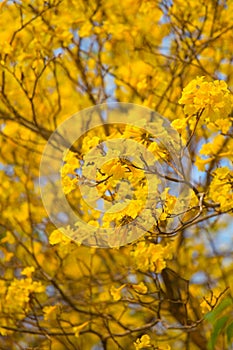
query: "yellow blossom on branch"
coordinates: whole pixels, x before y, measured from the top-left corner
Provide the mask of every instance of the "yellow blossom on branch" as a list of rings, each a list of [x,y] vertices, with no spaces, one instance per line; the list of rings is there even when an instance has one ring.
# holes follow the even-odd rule
[[[167,259],[171,259],[172,255],[172,246],[170,245],[163,246],[160,244],[156,244],[149,243],[149,244],[144,241],[140,241],[142,242],[137,243],[134,249],[131,253],[135,261],[137,268],[141,270],[141,271],[145,271],[149,270],[154,272],[159,273],[166,267],[166,261]]]
[[[75,337],[79,337],[80,333],[89,323],[89,321],[87,321],[82,324],[78,326],[73,327],[73,330],[75,334]]]
[[[126,284],[123,284],[123,285],[118,288],[117,288],[113,286],[110,289],[110,293],[113,298],[114,301],[119,301],[121,298],[121,292],[123,289],[124,287],[125,289]]]
[[[32,266],[24,268],[21,272],[21,274],[26,276],[30,278],[33,273],[35,270],[36,269]]]
[[[52,305],[54,306],[45,306],[43,309],[44,316],[44,320],[52,320],[56,319],[57,315],[58,307],[57,305]]]
[[[142,294],[146,294],[148,290],[147,286],[143,283],[145,282],[141,282],[138,284],[133,284],[132,287],[137,293]]]
[[[7,292],[5,299],[6,303],[5,307],[12,311],[13,313],[14,311],[17,316],[17,314],[21,315],[28,311],[29,307],[29,303],[30,297],[32,293],[43,293],[45,290],[45,286],[41,284],[43,283],[37,281],[33,281],[31,277],[26,277],[28,278],[17,280],[19,279],[14,279],[9,286]],[[14,303],[11,302],[14,300]]]
[[[179,101],[180,104],[184,105],[184,111],[186,115],[193,115],[198,113],[203,112],[203,118],[208,118],[208,121],[214,121],[217,119],[227,118],[231,112],[232,106],[232,97],[225,81],[221,80],[216,80],[212,82],[208,82],[204,76],[197,78],[193,80],[183,89],[182,96]]]
[[[233,181],[233,171],[230,171],[229,168],[225,167],[220,167],[222,168],[217,168],[213,173],[213,179],[210,185],[208,194],[209,196],[212,200],[220,205],[221,210],[226,211],[232,209],[233,205],[233,191],[232,187]]]
[[[137,339],[136,342],[134,342],[135,349],[138,350],[146,348],[150,348],[151,347],[151,343],[150,336],[146,334],[145,333],[142,337]]]
[[[51,234],[49,238],[49,241],[51,245],[59,244],[59,243],[63,244],[67,244],[70,243],[70,238],[67,237],[63,231],[65,229],[55,229]]]

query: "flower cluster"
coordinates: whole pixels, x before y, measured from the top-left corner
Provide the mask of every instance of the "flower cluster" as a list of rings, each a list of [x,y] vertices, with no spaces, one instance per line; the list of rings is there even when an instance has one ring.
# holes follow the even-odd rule
[[[35,281],[30,277],[20,279],[14,279],[9,286],[7,292],[5,299],[6,303],[6,307],[10,312],[15,313],[19,319],[25,312],[29,311],[29,302],[31,297],[33,293],[43,293],[45,290],[45,286],[43,286],[41,282]],[[23,269],[25,270],[21,273],[30,275],[32,273],[32,269]]]
[[[73,233],[70,228],[70,230],[69,231],[69,226],[65,231],[63,228],[57,229],[54,230],[49,237],[49,241],[51,245],[61,244],[65,245],[70,243],[70,239],[67,237],[67,233],[66,232],[68,228],[68,234]]]
[[[142,271],[148,271],[148,270],[152,271],[156,273],[160,273],[166,266],[166,260],[172,258],[172,248],[171,244],[165,245],[167,246],[162,246],[161,244],[157,244],[147,243],[144,241],[140,241],[142,242],[137,243],[134,250],[131,253],[134,259],[135,259],[136,267]]]
[[[233,171],[230,171],[230,169],[226,167],[220,167],[222,168],[217,168],[213,173],[214,176],[209,189],[209,195],[211,199],[215,202],[220,204],[220,207],[222,211],[227,211],[233,208]]]
[[[65,194],[68,194],[76,188],[77,181],[77,175],[75,171],[80,166],[79,161],[76,156],[73,152],[69,150],[65,155],[63,159],[64,163],[65,162],[61,169],[61,174],[63,189]]]
[[[180,104],[184,105],[184,110],[185,114],[189,115],[196,115],[203,111],[203,117],[210,121],[214,121],[218,119],[227,118],[231,112],[232,106],[232,97],[226,83],[221,80],[216,80],[212,82],[207,82],[203,75],[202,77],[198,77],[190,82],[183,90],[181,99],[179,101]]]

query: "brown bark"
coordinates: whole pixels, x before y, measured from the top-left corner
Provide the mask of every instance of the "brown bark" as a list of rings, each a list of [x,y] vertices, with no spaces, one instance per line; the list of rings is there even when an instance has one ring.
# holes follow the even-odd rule
[[[198,307],[194,308],[193,305],[198,305],[194,297],[190,294],[189,289],[189,282],[181,277],[175,272],[169,268],[165,268],[162,272],[162,276],[165,287],[165,297],[169,304],[169,310],[171,314],[182,326],[187,327],[187,332],[189,332],[191,341],[201,350],[207,350],[207,340],[204,335],[204,331],[202,322],[195,327],[195,322],[200,321],[201,317],[200,311]],[[188,314],[191,307],[193,316],[194,315],[195,319],[190,320]]]

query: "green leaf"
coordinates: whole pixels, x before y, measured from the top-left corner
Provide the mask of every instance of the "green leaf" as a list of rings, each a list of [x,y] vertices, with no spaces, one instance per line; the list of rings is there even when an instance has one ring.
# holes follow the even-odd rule
[[[230,343],[233,338],[233,320],[227,327],[226,329],[227,339],[228,344],[230,344]]]
[[[208,343],[208,349],[210,350],[214,350],[214,347],[216,343],[217,339],[219,335],[223,329],[226,323],[229,318],[229,316],[223,316],[216,321],[213,331],[211,335],[211,337]]]
[[[211,311],[207,313],[204,317],[206,320],[213,324],[214,324],[216,320],[221,313],[223,311],[229,306],[233,303],[231,298],[230,297],[226,297],[228,298],[223,299],[218,306]]]

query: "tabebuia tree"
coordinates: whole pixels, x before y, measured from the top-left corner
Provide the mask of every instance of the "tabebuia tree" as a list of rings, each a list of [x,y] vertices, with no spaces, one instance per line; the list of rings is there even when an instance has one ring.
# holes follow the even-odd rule
[[[233,2],[220,0],[126,0],[122,2],[115,0],[2,0],[0,6],[0,243],[0,349],[82,350],[147,349],[167,350],[172,349],[215,350],[232,349],[233,334],[232,289],[233,262],[232,258],[233,158],[232,98],[233,80],[232,50],[233,34]]]

